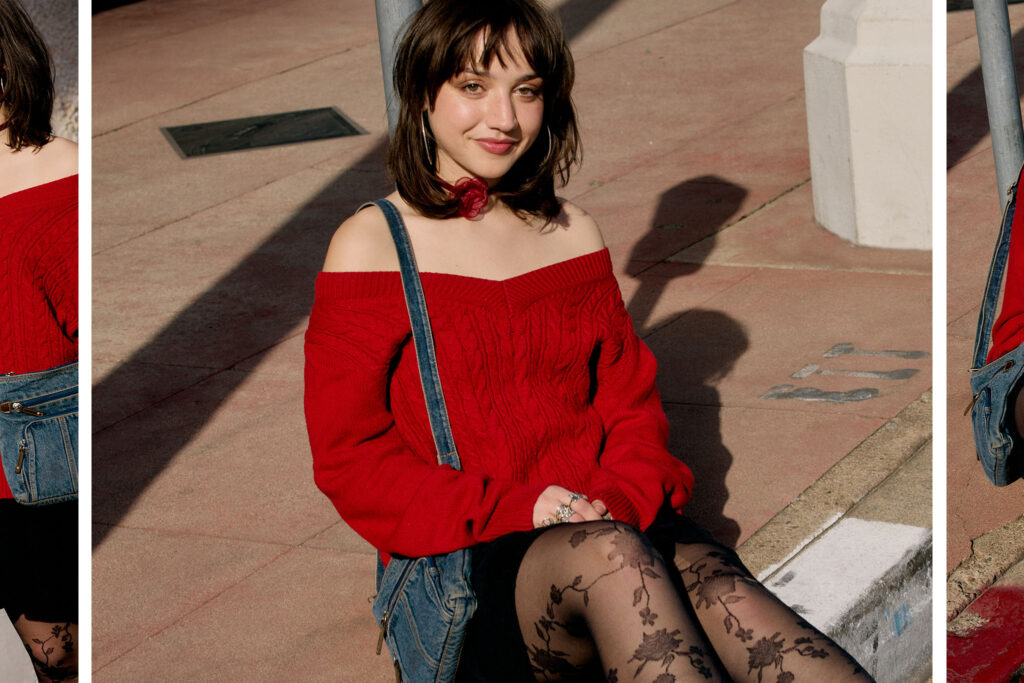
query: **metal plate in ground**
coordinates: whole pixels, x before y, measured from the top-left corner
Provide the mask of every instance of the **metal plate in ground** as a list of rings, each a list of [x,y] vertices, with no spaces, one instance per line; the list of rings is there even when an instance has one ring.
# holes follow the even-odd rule
[[[320,108],[307,110],[170,127],[161,129],[178,153],[184,158],[286,144],[363,134],[367,133],[334,108]]]

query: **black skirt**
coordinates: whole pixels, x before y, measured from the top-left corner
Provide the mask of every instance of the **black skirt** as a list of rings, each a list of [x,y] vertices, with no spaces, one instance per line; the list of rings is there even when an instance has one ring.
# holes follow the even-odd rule
[[[24,506],[11,499],[2,499],[0,505],[0,606],[4,608],[12,621],[23,615],[32,620],[47,622],[78,622],[77,538],[78,528],[78,501],[40,506]]]
[[[516,577],[523,558],[533,541],[550,528],[541,528],[528,531],[513,533],[473,547],[472,556],[471,583],[477,598],[477,608],[467,628],[457,679],[458,683],[480,682],[495,683],[523,683],[535,680],[520,629],[515,604]],[[675,543],[718,543],[707,531],[682,516],[663,513],[645,533],[666,561],[671,567]]]

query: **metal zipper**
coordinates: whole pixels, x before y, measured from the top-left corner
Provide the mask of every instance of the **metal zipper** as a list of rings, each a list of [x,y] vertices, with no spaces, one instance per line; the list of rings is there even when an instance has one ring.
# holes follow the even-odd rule
[[[23,466],[24,458],[26,453],[27,447],[26,440],[22,439],[19,446],[19,455],[16,466],[15,470],[15,474],[20,474]]]
[[[978,393],[973,395],[971,400],[963,414],[965,416],[971,411],[980,396],[981,392],[979,391]],[[1006,372],[1015,366],[1015,360],[1008,360],[1004,365],[1001,372]],[[988,387],[988,383],[984,386]]]
[[[0,403],[0,413],[5,413],[20,412],[31,416],[40,417],[44,415],[42,411],[26,406],[20,402],[4,401]]]
[[[387,607],[383,610],[382,614],[379,637],[376,652],[377,656],[381,654],[387,628],[391,614],[399,596],[405,585],[414,566],[414,562],[409,562],[403,570]]]

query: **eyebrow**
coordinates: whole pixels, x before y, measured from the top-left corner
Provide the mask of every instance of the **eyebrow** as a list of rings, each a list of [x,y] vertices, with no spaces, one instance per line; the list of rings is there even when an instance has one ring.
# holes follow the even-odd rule
[[[475,67],[467,67],[458,74],[456,76],[467,73],[482,77],[491,77],[490,71],[485,70],[481,70]],[[517,82],[524,82],[536,79],[543,80],[541,76],[533,73],[529,73],[523,75]]]

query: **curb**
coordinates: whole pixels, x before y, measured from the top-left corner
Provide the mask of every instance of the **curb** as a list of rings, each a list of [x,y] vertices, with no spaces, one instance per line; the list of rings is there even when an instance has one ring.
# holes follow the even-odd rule
[[[948,575],[946,586],[946,623],[952,623],[969,604],[975,600],[990,586],[1011,567],[1024,558],[1024,515],[990,531],[972,540],[971,553],[961,564]]]
[[[846,648],[879,682],[926,680],[930,674],[932,630],[931,625],[932,532],[930,526],[931,392],[925,393],[853,450],[739,548],[740,556],[773,593]],[[915,515],[905,515],[901,509],[916,511],[917,524],[903,523]]]

